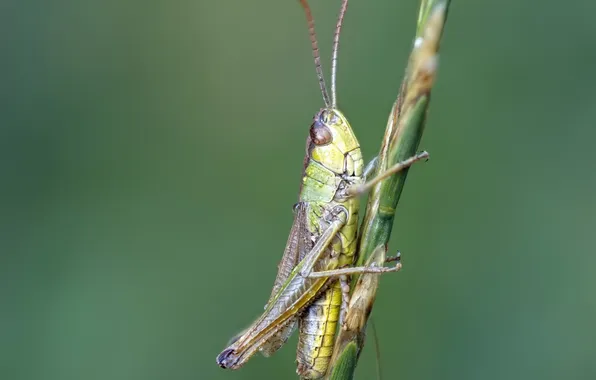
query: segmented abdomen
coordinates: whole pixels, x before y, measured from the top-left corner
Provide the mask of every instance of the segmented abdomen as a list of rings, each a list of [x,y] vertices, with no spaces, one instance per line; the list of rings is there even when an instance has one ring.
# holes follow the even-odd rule
[[[297,373],[304,379],[318,379],[324,376],[328,366],[333,351],[335,334],[339,317],[342,300],[341,288],[338,281],[334,281],[332,285],[306,309],[300,319],[300,330],[297,357]]]
[[[325,376],[333,350],[336,330],[342,305],[342,297],[340,284],[336,276],[328,281],[328,288],[309,306],[302,313],[299,320],[299,339],[297,351],[297,373],[304,379],[319,379]],[[357,199],[351,199],[341,203],[333,202],[325,206],[330,208],[341,204],[347,209],[349,216],[347,223],[338,234],[330,247],[328,256],[315,267],[315,271],[334,269],[340,266],[352,265],[355,258],[357,240],[358,210],[359,204]],[[330,264],[335,261],[335,265]]]

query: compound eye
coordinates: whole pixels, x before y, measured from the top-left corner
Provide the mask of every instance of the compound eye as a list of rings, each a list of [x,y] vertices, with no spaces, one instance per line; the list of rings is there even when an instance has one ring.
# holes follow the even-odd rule
[[[310,131],[310,135],[311,139],[315,145],[319,146],[329,144],[332,140],[332,136],[331,132],[328,127],[318,123],[316,123],[311,126]]]

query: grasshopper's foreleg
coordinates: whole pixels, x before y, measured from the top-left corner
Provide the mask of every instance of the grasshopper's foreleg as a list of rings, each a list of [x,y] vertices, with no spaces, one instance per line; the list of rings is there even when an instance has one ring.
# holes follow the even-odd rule
[[[315,265],[321,257],[326,251],[326,249],[331,243],[336,234],[340,231],[347,222],[348,214],[347,210],[343,207],[338,207],[331,218],[330,224],[326,230],[322,233],[316,243],[310,251],[304,258],[302,262],[299,274],[304,277],[309,277]]]
[[[393,261],[397,261],[396,265],[392,267],[370,266],[352,267],[329,270],[323,271],[313,272],[308,275],[308,277],[313,278],[318,278],[325,277],[329,278],[334,277],[339,277],[347,275],[361,274],[368,273],[378,274],[390,272],[396,272],[400,270],[402,266],[401,262],[399,260],[399,255],[396,257],[392,257],[385,260],[385,262]]]
[[[377,184],[388,177],[396,173],[409,167],[414,163],[423,159],[428,159],[429,155],[427,151],[423,151],[405,160],[400,162],[389,168],[384,172],[371,179],[371,180],[363,184],[350,186],[347,190],[348,196],[357,196],[367,192],[371,189]],[[376,165],[376,158],[373,163],[369,164],[365,170],[365,174],[369,174]],[[374,165],[369,168],[371,164]],[[367,169],[369,173],[366,173]]]

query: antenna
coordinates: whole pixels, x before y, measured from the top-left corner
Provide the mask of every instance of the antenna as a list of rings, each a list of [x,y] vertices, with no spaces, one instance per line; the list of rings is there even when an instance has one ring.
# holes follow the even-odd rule
[[[339,46],[339,39],[344,17],[347,9],[348,4],[348,0],[342,0],[341,6],[335,30],[333,42],[332,53],[331,83],[331,93],[332,99],[331,104],[334,109],[337,105],[336,77],[337,75],[337,66]]]
[[[305,11],[309,28],[309,32],[315,65],[316,70],[320,87],[322,94],[326,107],[335,106],[335,100],[332,104],[330,102],[328,93],[323,74],[319,50],[317,40],[315,29],[314,21],[310,7],[307,0],[300,0],[300,2]],[[335,86],[333,86],[334,91],[335,93]],[[347,0],[343,0],[346,2],[347,4]],[[342,24],[339,21],[338,24]],[[340,16],[343,18],[343,15]],[[343,9],[343,3],[342,6]],[[337,35],[337,29],[336,32]]]

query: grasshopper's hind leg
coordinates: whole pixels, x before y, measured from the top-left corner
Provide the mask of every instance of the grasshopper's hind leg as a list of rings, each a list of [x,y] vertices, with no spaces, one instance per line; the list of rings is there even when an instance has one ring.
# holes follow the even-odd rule
[[[321,257],[326,251],[326,249],[331,243],[333,239],[345,225],[348,219],[348,212],[344,207],[340,206],[335,210],[335,214],[332,216],[329,227],[323,232],[311,250],[298,265],[300,268],[299,274],[304,277],[309,277],[314,267]]]

